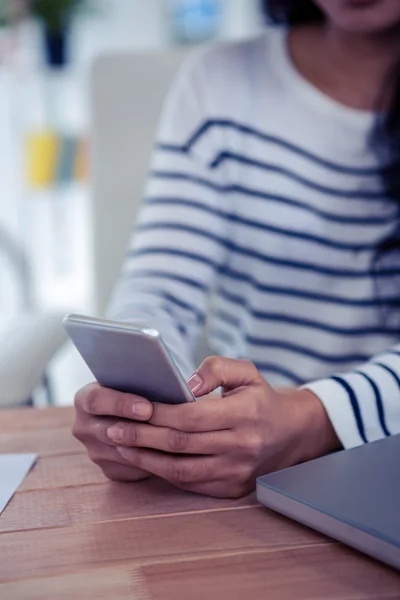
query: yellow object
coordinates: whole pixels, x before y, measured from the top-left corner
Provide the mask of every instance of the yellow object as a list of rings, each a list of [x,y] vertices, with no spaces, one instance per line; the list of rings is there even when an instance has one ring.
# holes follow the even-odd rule
[[[50,131],[45,131],[29,134],[27,142],[27,181],[29,186],[35,189],[39,189],[50,186],[54,182],[60,148],[59,138],[56,134]]]
[[[87,175],[87,145],[82,139],[78,146],[75,162],[75,169],[74,174],[77,181],[82,181],[86,179]]]

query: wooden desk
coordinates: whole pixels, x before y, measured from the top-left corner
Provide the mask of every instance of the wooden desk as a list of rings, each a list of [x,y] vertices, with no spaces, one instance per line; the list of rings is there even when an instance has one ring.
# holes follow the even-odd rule
[[[87,459],[81,446],[71,436],[72,409],[50,409],[42,412],[31,410],[0,412],[0,452],[37,452],[40,456],[38,462],[0,518],[0,599],[5,600],[87,600],[199,600],[207,599],[252,600],[373,599],[400,598],[400,574],[257,505],[254,495],[238,501],[216,500],[183,493],[160,481],[153,480],[136,484],[117,484],[106,481],[99,469]]]

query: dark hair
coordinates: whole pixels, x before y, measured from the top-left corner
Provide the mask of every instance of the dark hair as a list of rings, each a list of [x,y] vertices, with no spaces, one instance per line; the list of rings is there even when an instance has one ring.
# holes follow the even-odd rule
[[[262,9],[266,18],[271,21],[277,24],[287,24],[292,25],[320,21],[324,21],[324,15],[318,6],[311,0],[261,0]]]
[[[388,198],[394,202],[400,215],[400,61],[388,75],[389,88],[393,93],[389,108],[384,113],[385,117],[377,119],[375,128],[371,133],[371,142],[378,156],[385,192]],[[311,0],[261,0],[261,4],[264,15],[268,21],[276,24],[291,25],[323,21],[325,16],[321,9]],[[393,252],[400,255],[400,217],[398,223],[391,235],[382,241],[378,246],[372,270],[376,274],[382,264],[389,255],[393,259]],[[400,292],[395,300],[389,304],[400,308]],[[386,90],[382,90],[380,97],[384,100]],[[382,108],[378,104],[377,111]]]

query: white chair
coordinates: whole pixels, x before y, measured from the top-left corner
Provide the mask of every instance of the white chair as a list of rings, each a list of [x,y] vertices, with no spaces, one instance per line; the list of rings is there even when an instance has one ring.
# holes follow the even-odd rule
[[[47,374],[47,369],[51,360],[64,343],[66,337],[61,325],[62,315],[56,312],[43,312],[34,308],[32,300],[30,272],[28,260],[19,246],[5,230],[0,229],[0,253],[5,255],[14,272],[17,276],[21,289],[21,310],[7,322],[0,332],[0,408],[17,407],[33,403],[33,394],[39,387],[44,386],[47,392],[47,403],[52,403],[51,387]]]

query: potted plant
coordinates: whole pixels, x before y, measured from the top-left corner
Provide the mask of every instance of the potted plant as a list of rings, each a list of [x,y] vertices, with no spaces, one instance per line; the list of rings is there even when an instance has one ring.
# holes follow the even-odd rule
[[[68,61],[68,38],[71,21],[80,13],[89,8],[90,0],[31,0],[31,13],[43,24],[44,45],[46,60],[49,66],[56,68],[62,68]]]

